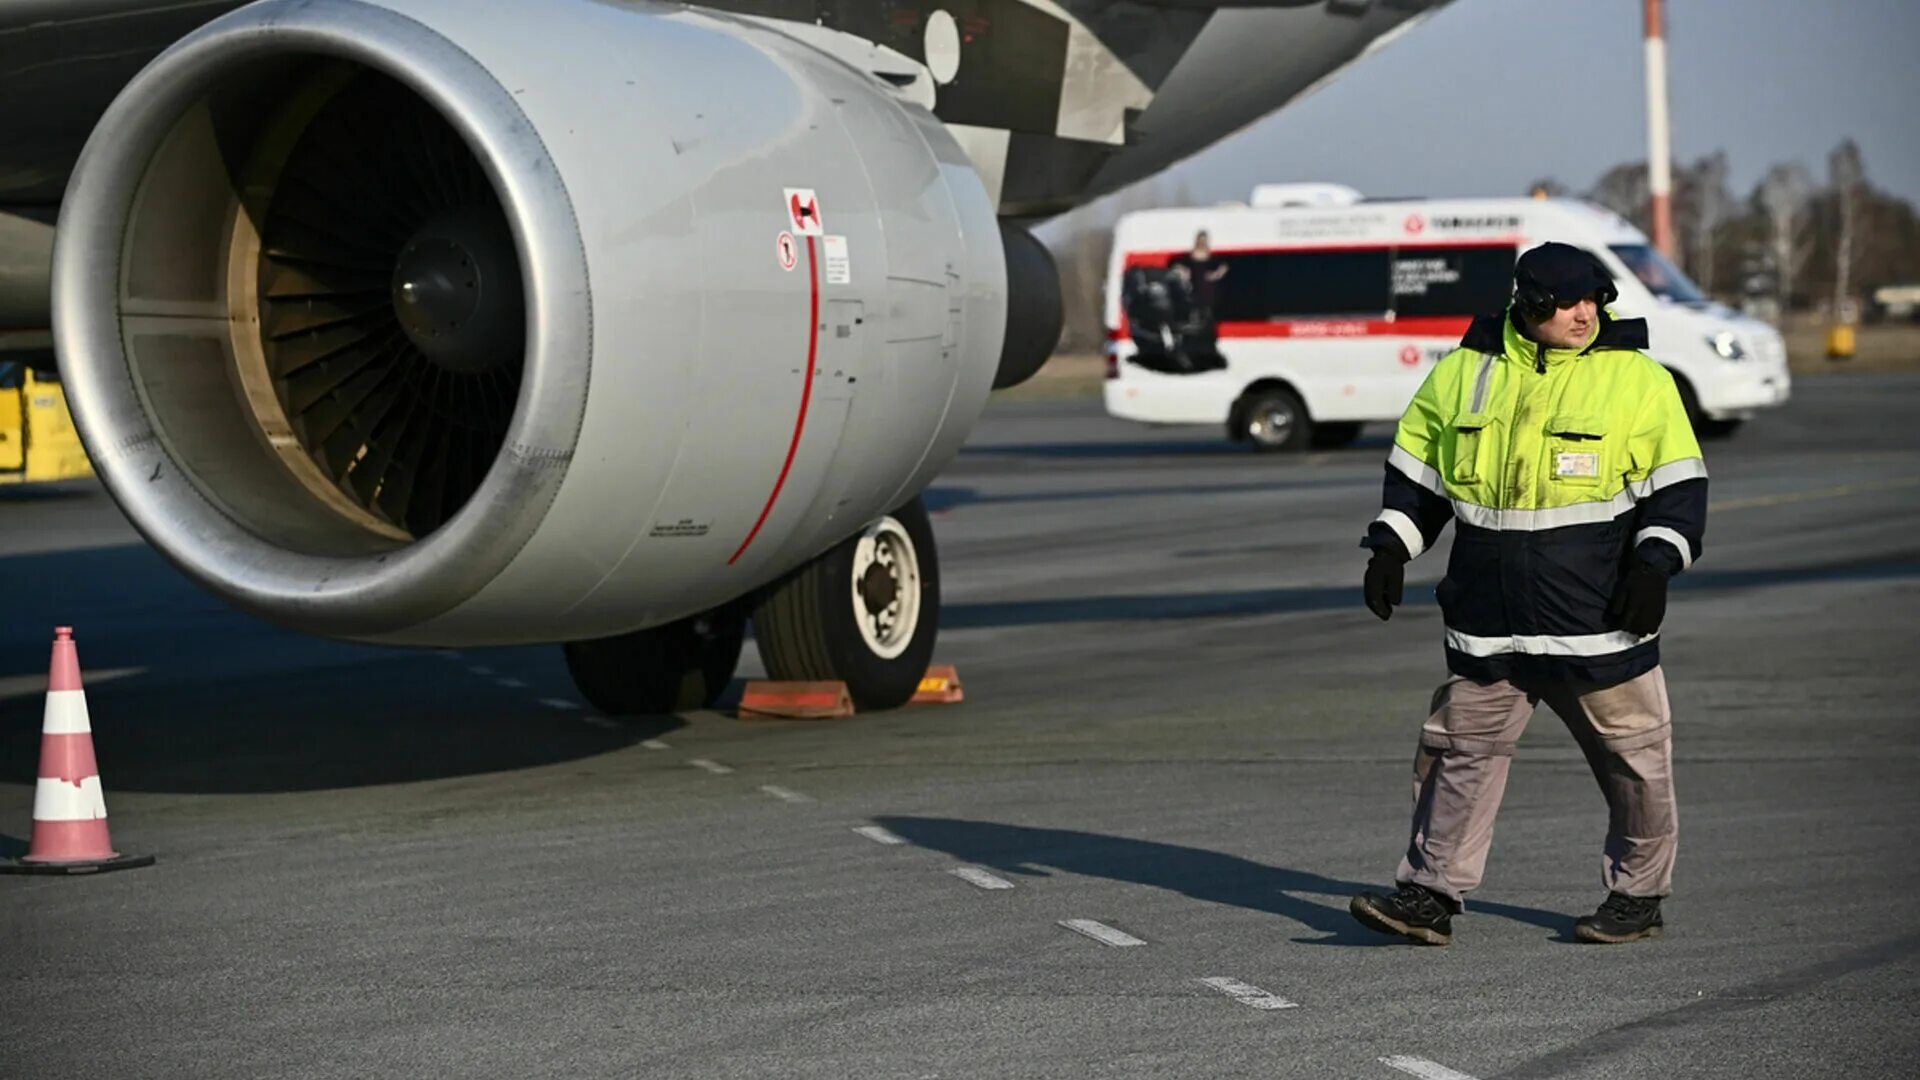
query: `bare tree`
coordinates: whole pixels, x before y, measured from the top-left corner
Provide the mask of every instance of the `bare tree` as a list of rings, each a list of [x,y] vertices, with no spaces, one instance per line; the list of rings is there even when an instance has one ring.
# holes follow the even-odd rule
[[[1060,349],[1064,351],[1096,351],[1105,339],[1104,299],[1107,273],[1113,246],[1113,228],[1119,216],[1128,212],[1165,205],[1158,177],[1144,181],[1105,198],[1076,208],[1066,219],[1066,236],[1058,237],[1051,245],[1060,278],[1065,325]]]
[[[1778,164],[1768,171],[1755,194],[1756,202],[1767,220],[1772,263],[1776,281],[1775,293],[1781,314],[1785,314],[1791,303],[1794,283],[1811,250],[1812,233],[1809,206],[1813,185],[1806,168],[1798,163]]]
[[[1676,179],[1675,206],[1676,226],[1685,267],[1704,289],[1713,292],[1717,265],[1715,249],[1718,230],[1726,220],[1732,199],[1728,186],[1729,163],[1724,151],[1716,151],[1681,169]]]
[[[1646,162],[1636,162],[1617,165],[1604,174],[1585,197],[1589,201],[1606,208],[1631,222],[1643,231],[1650,230],[1650,186]]]
[[[1866,185],[1864,165],[1857,144],[1849,137],[1836,147],[1829,157],[1830,180],[1838,210],[1838,224],[1835,251],[1833,310],[1836,321],[1852,321],[1852,274],[1855,258],[1855,241]]]

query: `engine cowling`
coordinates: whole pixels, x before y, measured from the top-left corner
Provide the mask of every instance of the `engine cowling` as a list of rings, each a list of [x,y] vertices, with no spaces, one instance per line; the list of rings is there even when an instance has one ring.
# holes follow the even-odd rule
[[[965,156],[937,120],[877,82],[765,24],[681,9],[623,8],[584,0],[492,7],[442,0],[267,0],[218,19],[170,49],[133,80],[101,121],[74,173],[56,237],[55,334],[76,417],[97,469],[136,527],[183,570],[245,609],[299,629],[362,640],[441,644],[574,640],[652,626],[740,596],[827,548],[919,490],[953,456],[983,406],[999,362],[1007,302],[1005,263],[993,207]]]

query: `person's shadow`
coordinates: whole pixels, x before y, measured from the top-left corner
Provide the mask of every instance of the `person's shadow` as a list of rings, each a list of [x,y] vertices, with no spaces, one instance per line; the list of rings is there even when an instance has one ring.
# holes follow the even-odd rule
[[[1301,944],[1359,946],[1403,944],[1400,939],[1366,930],[1347,911],[1347,901],[1358,892],[1381,885],[1339,880],[1308,871],[1272,866],[1203,849],[1084,832],[939,818],[879,817],[874,822],[918,846],[944,852],[962,861],[1017,875],[1045,876],[1054,871],[1128,882],[1169,890],[1208,902],[1231,905],[1281,916],[1326,936],[1293,938]],[[1472,899],[1469,911],[1504,917],[1557,932],[1555,940],[1573,942],[1573,916],[1538,909]]]

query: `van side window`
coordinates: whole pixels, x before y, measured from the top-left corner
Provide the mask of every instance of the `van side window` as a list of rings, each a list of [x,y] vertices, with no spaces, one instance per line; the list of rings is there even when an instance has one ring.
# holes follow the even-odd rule
[[[1393,306],[1396,316],[1476,316],[1503,311],[1507,304],[1516,254],[1514,246],[1466,247],[1402,248],[1395,251],[1392,270]]]
[[[1223,255],[1230,272],[1220,283],[1214,314],[1219,321],[1266,321],[1314,317],[1382,317],[1388,309],[1390,280],[1387,249],[1364,251],[1241,252]]]

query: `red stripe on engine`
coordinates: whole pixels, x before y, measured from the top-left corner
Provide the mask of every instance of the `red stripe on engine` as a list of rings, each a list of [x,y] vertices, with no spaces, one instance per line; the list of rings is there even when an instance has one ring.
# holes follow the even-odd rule
[[[732,566],[751,544],[764,524],[777,500],[793,465],[804,429],[809,408],[816,361],[819,329],[819,282],[816,263],[815,236],[808,234],[806,238],[809,264],[810,310],[808,329],[808,345],[802,395],[792,437],[783,465],[771,493],[751,530],[727,562]]]

